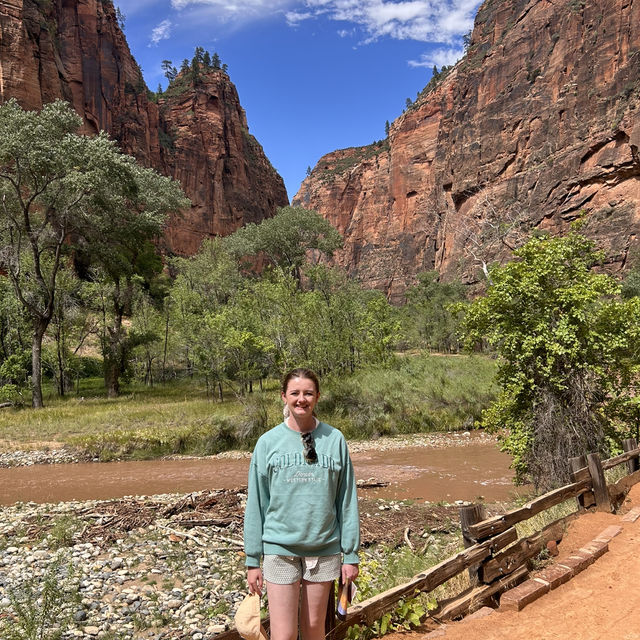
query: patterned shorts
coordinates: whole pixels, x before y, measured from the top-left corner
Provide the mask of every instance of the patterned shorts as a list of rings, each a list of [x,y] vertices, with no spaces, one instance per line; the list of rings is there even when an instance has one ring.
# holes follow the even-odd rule
[[[308,558],[291,556],[271,555],[265,555],[263,562],[263,575],[265,580],[274,584],[292,584],[302,579],[309,582],[326,582],[339,579],[341,571],[341,554]]]

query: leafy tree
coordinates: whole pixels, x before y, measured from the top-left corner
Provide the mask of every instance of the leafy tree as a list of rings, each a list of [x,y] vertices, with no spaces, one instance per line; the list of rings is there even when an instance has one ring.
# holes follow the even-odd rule
[[[133,358],[138,357],[138,362],[142,371],[144,383],[149,386],[154,386],[154,369],[161,360],[163,355],[163,336],[165,332],[165,318],[162,307],[155,304],[148,291],[141,288],[134,297],[131,324],[131,335],[136,336],[136,346],[132,351]]]
[[[224,73],[227,74],[228,74],[228,65],[227,63],[223,63],[221,68]]]
[[[30,341],[29,337],[30,331],[28,320],[24,316],[21,304],[17,297],[10,281],[0,274],[0,363],[16,352],[24,352],[28,348]]]
[[[344,270],[323,265],[305,268],[305,285],[308,290],[304,306],[304,316],[314,318],[304,339],[310,346],[311,366],[321,372],[353,372],[360,366],[368,362],[368,356],[375,352],[381,353],[385,348],[369,350],[364,344],[375,332],[379,335],[385,334],[367,323],[375,320],[368,312],[368,305],[372,297],[378,294],[364,290],[346,274]]]
[[[190,64],[188,59],[184,58],[181,64],[180,71],[180,73],[186,74],[190,72],[191,68]]]
[[[406,291],[407,302],[403,310],[406,320],[407,329],[412,338],[421,344],[435,350],[450,352],[458,350],[457,330],[458,324],[455,314],[450,310],[450,305],[464,300],[464,286],[459,282],[444,283],[439,281],[439,274],[435,271],[428,271],[418,275],[418,283]]]
[[[334,251],[342,246],[342,239],[338,231],[326,220],[316,212],[307,210],[301,207],[286,207],[279,208],[274,217],[263,221],[259,224],[249,224],[225,238],[224,242],[231,254],[238,257],[249,256],[254,258],[261,256],[271,265],[293,275],[299,283],[301,281],[301,266],[306,262],[308,251],[331,257]]]
[[[176,336],[179,357],[185,360],[187,371],[191,368],[193,362],[210,381],[220,385],[219,390],[221,395],[225,374],[224,354],[218,353],[220,343],[212,344],[212,336],[206,329],[202,319],[206,316],[213,317],[235,296],[242,285],[242,280],[236,262],[225,249],[221,239],[204,240],[199,253],[189,258],[177,258],[172,261],[171,265],[176,275],[167,303],[171,313],[167,320]]]
[[[606,456],[611,442],[628,432],[630,425],[624,423],[625,409],[632,401],[629,389],[636,372],[638,331],[640,316],[640,299],[619,300],[620,285],[611,276],[592,270],[603,260],[603,254],[595,250],[593,243],[574,231],[565,237],[534,237],[514,253],[516,260],[491,270],[491,283],[485,294],[466,306],[462,326],[468,346],[484,339],[501,355],[498,378],[502,388],[498,399],[483,415],[483,425],[501,435],[503,448],[514,456],[514,465],[519,481],[532,480],[538,488],[546,489],[569,480],[568,458],[598,451]]]
[[[218,70],[221,68],[221,60],[219,54],[216,52],[214,52],[211,59],[211,65],[213,69]]]
[[[149,238],[161,232],[161,225],[155,229],[147,228],[131,229],[130,234],[122,238],[117,255],[111,255],[107,252],[100,252],[105,247],[98,247],[92,252],[91,259],[95,267],[91,272],[93,287],[90,302],[98,313],[99,323],[99,337],[103,360],[104,379],[108,397],[117,397],[120,392],[120,378],[128,373],[134,349],[158,339],[158,335],[139,323],[134,323],[130,329],[124,319],[133,315],[137,299],[153,289],[155,282],[161,276],[162,262]]]
[[[397,310],[390,306],[382,292],[376,291],[369,291],[367,296],[364,316],[361,323],[362,349],[364,357],[368,363],[385,363],[391,360],[394,348],[401,336],[401,325],[398,315]]]
[[[386,120],[385,123],[385,136],[387,137],[389,136],[390,128],[390,124],[388,120]]]
[[[208,51],[204,51],[204,53],[202,59],[203,65],[207,70],[211,68],[212,65],[211,60],[211,55]]]
[[[30,367],[30,354],[28,350],[23,351],[17,351],[4,359],[0,365],[0,402],[4,403],[8,402],[16,406],[24,406],[24,393],[28,386]]]
[[[68,254],[81,250],[87,255],[107,256],[111,262],[126,262],[120,249],[132,238],[159,232],[166,212],[184,206],[185,201],[176,183],[136,164],[133,158],[120,153],[114,143],[104,133],[92,138],[75,134],[82,121],[67,103],[58,101],[44,106],[41,112],[23,111],[14,99],[0,107],[0,267],[7,273],[19,301],[31,323],[32,377],[32,406],[43,407],[41,382],[42,340],[54,313],[58,276]]]
[[[78,372],[73,365],[77,364],[75,355],[88,334],[87,307],[82,304],[81,288],[83,284],[71,269],[61,269],[58,278],[53,315],[50,327],[50,334],[53,338],[51,358],[51,367],[59,396],[63,396],[72,387],[73,375]],[[79,343],[73,351],[72,346],[75,342]]]

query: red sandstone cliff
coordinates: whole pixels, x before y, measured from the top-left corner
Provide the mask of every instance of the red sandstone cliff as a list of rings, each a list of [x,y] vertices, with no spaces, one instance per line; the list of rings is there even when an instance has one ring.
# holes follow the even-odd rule
[[[155,104],[148,99],[147,87],[117,22],[113,5],[109,0],[0,0],[0,102],[15,97],[24,108],[34,109],[58,98],[68,100],[83,118],[85,133],[106,131],[119,142],[123,151],[133,154],[142,164],[179,179],[193,206],[181,218],[170,221],[166,236],[167,250],[187,255],[196,251],[203,237],[231,232],[246,222],[255,222],[272,215],[277,207],[289,203],[283,181],[270,164],[259,144],[248,132],[247,122],[235,88],[225,73],[216,70],[205,76],[198,87],[176,92]]]
[[[337,151],[322,157],[292,202],[320,211],[345,235],[345,249],[336,257],[355,277],[397,299],[419,271],[432,269],[473,282],[478,276],[478,261],[504,258],[523,232],[537,227],[559,233],[580,215],[586,220],[583,230],[606,249],[613,268],[622,268],[631,250],[637,247],[640,222],[640,3],[632,0],[572,0],[566,3],[543,0],[488,0],[480,7],[467,54],[436,87],[393,123],[388,140],[383,145]],[[514,227],[504,236],[504,227]]]

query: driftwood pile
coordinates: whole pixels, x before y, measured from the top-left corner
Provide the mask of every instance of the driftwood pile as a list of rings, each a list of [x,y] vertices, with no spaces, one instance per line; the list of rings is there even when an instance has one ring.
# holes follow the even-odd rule
[[[227,540],[242,547],[241,541],[246,487],[235,490],[206,491],[188,494],[177,498],[149,497],[131,497],[103,502],[94,502],[78,506],[71,514],[75,522],[73,542],[90,542],[106,547],[125,537],[128,532],[153,526],[167,531],[168,536],[191,538],[204,544],[212,540],[225,540],[221,532],[228,531]],[[451,532],[457,529],[457,507],[417,503],[389,502],[367,496],[367,488],[379,488],[383,484],[372,481],[360,487],[361,537],[364,546],[381,543],[393,546],[407,544],[413,548],[421,548],[430,534]],[[33,540],[42,538],[55,526],[59,516],[34,518],[26,521],[26,535]],[[197,532],[189,532],[197,526]]]

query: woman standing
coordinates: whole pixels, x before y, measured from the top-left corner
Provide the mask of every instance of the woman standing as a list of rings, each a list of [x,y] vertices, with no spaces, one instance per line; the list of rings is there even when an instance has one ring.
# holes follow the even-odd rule
[[[269,605],[271,640],[296,640],[298,633],[298,605],[301,593],[300,628],[303,640],[321,640],[324,636],[325,617],[329,593],[334,580],[342,576],[343,582],[352,581],[358,576],[359,521],[354,474],[345,439],[339,431],[315,418],[314,409],[320,395],[319,383],[315,374],[307,369],[293,369],[283,380],[281,397],[285,404],[285,420],[259,438],[252,456],[249,474],[249,484],[244,526],[244,538],[249,591],[260,594],[265,580]],[[264,566],[260,570],[260,557]]]

